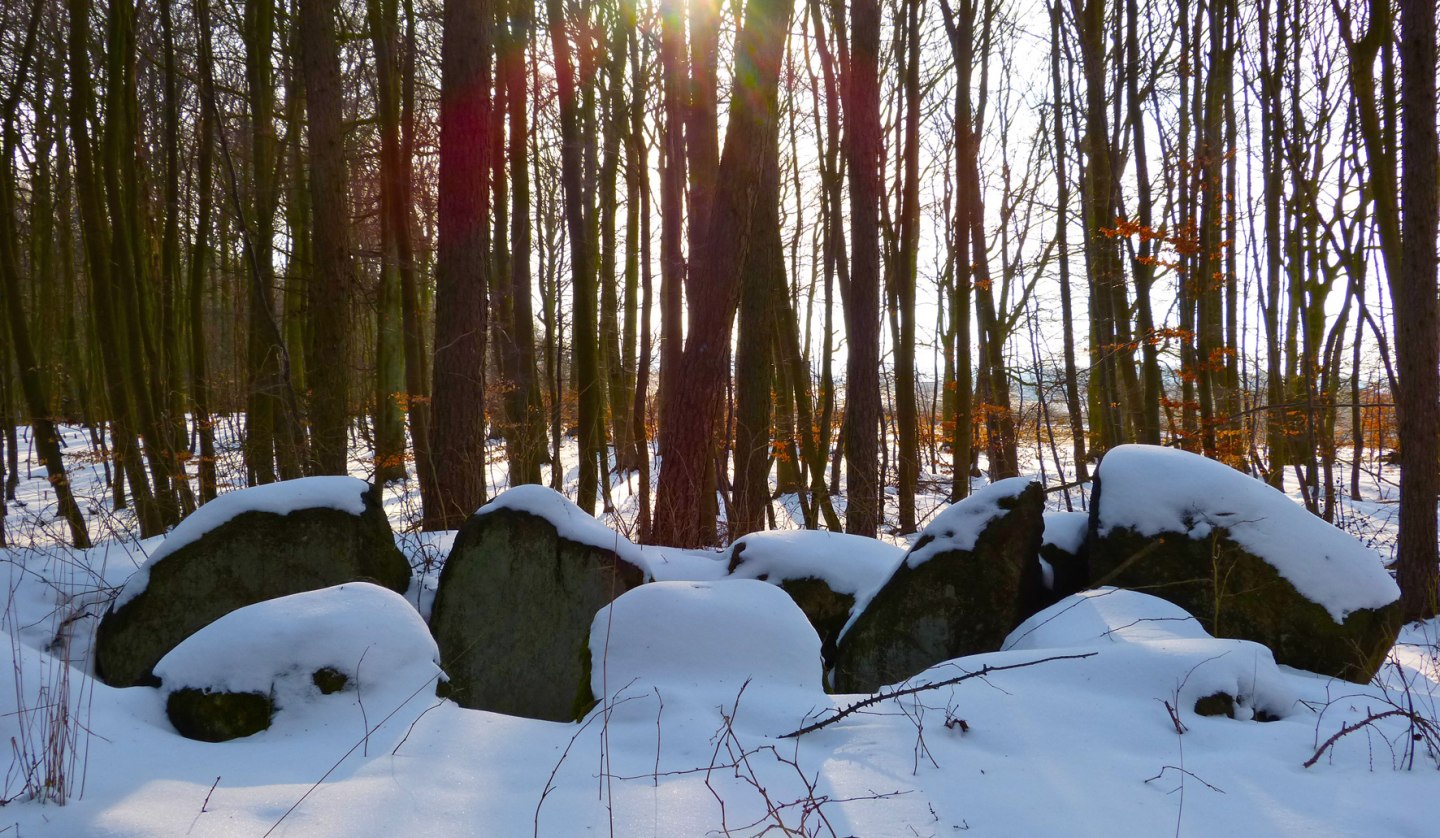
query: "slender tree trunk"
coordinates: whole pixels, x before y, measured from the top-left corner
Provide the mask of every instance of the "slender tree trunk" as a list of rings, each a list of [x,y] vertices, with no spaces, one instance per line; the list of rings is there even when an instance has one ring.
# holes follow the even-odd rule
[[[1400,425],[1401,497],[1397,568],[1402,594],[1402,612],[1406,620],[1426,619],[1437,614],[1437,539],[1435,507],[1440,480],[1440,458],[1434,421],[1440,402],[1440,315],[1437,311],[1437,191],[1436,66],[1437,54],[1435,6],[1426,0],[1400,0],[1400,54],[1403,109],[1401,119],[1403,204],[1400,274],[1392,276],[1400,389],[1397,406]]]
[[[210,266],[212,247],[210,241],[213,208],[214,126],[207,108],[201,107],[196,118],[196,134],[199,204],[192,247],[188,295],[190,327],[191,410],[199,441],[198,478],[201,504],[213,500],[217,495],[216,456],[207,359],[208,355],[204,313],[205,281]],[[197,51],[200,67],[198,85],[208,86],[213,70],[208,38],[202,38]],[[202,14],[197,8],[196,19],[208,19],[208,10]],[[209,0],[195,0],[195,5],[207,4]]]
[[[771,453],[772,393],[775,380],[773,346],[775,296],[784,296],[785,282],[779,219],[779,162],[773,155],[764,161],[759,187],[754,200],[755,216],[751,225],[755,235],[742,270],[735,362],[736,399],[734,439],[735,475],[729,533],[730,540],[764,528],[764,512],[768,502]]]
[[[376,481],[405,478],[403,402],[407,400],[403,289],[400,277],[402,266],[400,238],[408,238],[408,209],[402,201],[405,188],[400,142],[401,102],[401,75],[399,65],[398,0],[366,0],[366,14],[375,56],[377,111],[380,133],[380,195],[381,261],[377,305],[375,418],[376,422]]]
[[[434,504],[426,503],[423,516],[426,529],[455,529],[486,500],[485,353],[487,322],[489,195],[487,177],[492,145],[490,49],[491,4],[485,0],[445,0],[440,109],[440,153],[433,415],[431,454],[435,480]]]
[[[311,361],[309,410],[313,472],[323,474],[345,474],[347,461],[349,299],[355,278],[349,241],[348,175],[345,157],[340,63],[335,30],[336,0],[299,0],[299,33],[302,73],[307,99],[310,170],[314,267],[309,284],[310,345],[306,355]],[[385,471],[377,468],[377,481],[384,481]]]
[[[1072,455],[1074,459],[1075,480],[1082,483],[1089,479],[1084,421],[1078,383],[1073,328],[1074,319],[1071,293],[1068,227],[1070,184],[1066,171],[1067,151],[1062,114],[1063,92],[1060,65],[1061,8],[1057,0],[1050,5],[1051,33],[1051,76],[1053,96],[1052,115],[1057,191],[1056,241],[1060,259],[1059,270],[1066,405],[1071,429]]]
[[[881,136],[878,77],[880,17],[879,0],[852,0],[849,25],[849,58],[842,77],[845,125],[844,146],[849,173],[852,271],[844,305],[848,343],[844,432],[848,504],[845,532],[875,537],[881,521],[878,435],[881,416],[879,377],[879,307],[880,265],[878,208],[880,196],[879,172]]]
[[[604,441],[604,389],[600,374],[597,339],[598,321],[591,227],[587,219],[582,155],[587,144],[582,132],[579,92],[569,41],[569,29],[562,0],[547,0],[548,24],[553,50],[560,111],[562,182],[565,220],[570,241],[573,303],[573,379],[579,403],[579,434],[580,460],[577,504],[588,512],[594,513],[599,483],[604,476],[599,467]]]
[[[49,394],[30,339],[29,326],[23,307],[15,226],[16,212],[16,180],[13,164],[19,139],[16,123],[16,115],[35,49],[40,20],[40,4],[35,2],[30,13],[24,42],[15,72],[15,86],[0,106],[0,203],[0,289],[3,293],[10,340],[24,398],[30,414],[33,443],[37,448],[56,498],[58,511],[68,524],[73,546],[83,549],[90,547],[91,543],[81,511],[75,499],[63,461],[58,430],[51,416]],[[9,442],[13,451],[15,441],[12,437]]]
[[[1139,14],[1137,0],[1127,0],[1126,29],[1126,50],[1127,114],[1133,145],[1132,155],[1135,159],[1138,220],[1144,232],[1140,237],[1137,255],[1131,262],[1136,293],[1139,339],[1142,352],[1142,375],[1143,393],[1140,407],[1141,423],[1137,431],[1137,441],[1155,446],[1161,443],[1159,409],[1164,394],[1159,361],[1159,350],[1151,304],[1151,294],[1155,273],[1153,198],[1151,187],[1145,125],[1139,88],[1139,78],[1142,68],[1138,34]]]
[[[736,47],[735,93],[732,97],[725,146],[714,202],[708,214],[709,241],[716,246],[707,260],[692,264],[692,318],[673,392],[662,406],[662,425],[668,429],[662,440],[663,459],[651,540],[665,545],[699,546],[703,533],[697,515],[728,373],[726,347],[729,342],[731,322],[740,296],[741,270],[756,239],[754,206],[766,156],[777,154],[778,133],[776,111],[778,78],[793,0],[748,0],[745,19]]]
[[[663,128],[661,158],[661,237],[661,289],[660,404],[677,388],[674,379],[683,351],[683,292],[686,270],[682,238],[682,228],[686,164],[684,134],[684,103],[687,80],[683,65],[685,49],[684,16],[681,0],[662,0],[660,8],[662,32],[661,58],[663,90]],[[659,430],[662,440],[667,429],[662,425]]]
[[[902,261],[895,274],[895,289],[899,334],[895,349],[896,418],[898,435],[897,465],[898,525],[902,534],[916,531],[915,497],[919,471],[918,418],[915,381],[916,319],[916,288],[918,273],[921,218],[919,200],[920,80],[920,0],[909,0],[905,4],[906,53],[903,83],[905,93],[904,176],[900,214]]]
[[[504,366],[508,371],[505,393],[511,485],[541,482],[540,465],[545,458],[543,420],[536,366],[531,295],[530,253],[532,240],[531,203],[529,172],[525,51],[533,25],[533,3],[529,0],[510,0],[511,29],[499,59],[499,75],[506,87],[509,122],[510,193],[512,205],[510,222],[509,317],[502,330],[502,352],[510,357]]]

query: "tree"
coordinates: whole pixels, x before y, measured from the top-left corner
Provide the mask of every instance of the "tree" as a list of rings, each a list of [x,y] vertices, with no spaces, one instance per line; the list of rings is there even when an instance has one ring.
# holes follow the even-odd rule
[[[24,44],[15,74],[15,84],[0,104],[0,291],[4,292],[9,341],[19,373],[21,388],[31,419],[33,437],[56,497],[59,512],[69,525],[73,546],[83,549],[91,545],[88,531],[72,490],[63,460],[58,431],[49,411],[49,396],[35,355],[22,305],[14,220],[16,216],[16,186],[13,165],[19,140],[15,119],[34,53],[40,21],[40,3],[35,1],[28,17]],[[8,446],[14,450],[13,437]]]
[[[310,345],[307,349],[311,395],[309,403],[312,472],[323,474],[346,474],[347,468],[349,298],[355,277],[349,241],[348,180],[341,109],[341,79],[335,32],[336,0],[299,0],[299,18],[302,70],[307,102],[310,167],[314,269],[309,284]]]
[[[844,434],[848,501],[845,532],[875,537],[881,519],[878,434],[881,416],[879,381],[879,297],[880,277],[879,218],[881,133],[878,77],[880,17],[878,0],[852,0],[849,27],[849,54],[843,77],[845,128],[844,145],[849,175],[852,268],[844,305],[848,341]]]
[[[1434,422],[1440,403],[1440,312],[1437,303],[1437,183],[1436,72],[1436,9],[1424,0],[1400,0],[1400,56],[1402,76],[1402,238],[1399,275],[1391,277],[1399,368],[1398,416],[1400,428],[1401,501],[1397,550],[1397,571],[1402,590],[1402,611],[1406,620],[1424,619],[1437,615],[1437,539],[1435,505],[1440,486],[1440,448]]]
[[[434,503],[426,502],[423,516],[426,529],[455,529],[486,500],[485,361],[487,322],[489,199],[487,172],[492,151],[490,33],[493,9],[488,0],[445,0],[440,113],[440,150],[433,415],[431,453],[434,476]]]
[[[748,0],[743,27],[739,36],[729,118],[713,203],[706,215],[710,248],[707,259],[690,264],[691,326],[674,380],[675,388],[662,404],[662,466],[651,535],[651,542],[687,547],[701,545],[700,497],[728,371],[727,361],[731,322],[740,298],[741,271],[756,240],[754,205],[767,155],[777,155],[778,132],[776,117],[778,78],[793,0]]]

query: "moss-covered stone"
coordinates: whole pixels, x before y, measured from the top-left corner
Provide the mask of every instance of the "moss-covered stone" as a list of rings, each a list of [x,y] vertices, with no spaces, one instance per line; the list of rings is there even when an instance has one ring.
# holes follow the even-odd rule
[[[271,696],[254,692],[219,692],[190,688],[185,688],[170,693],[166,704],[167,716],[178,732],[190,739],[209,742],[221,742],[252,735],[269,728],[275,709]]]
[[[1398,606],[1399,589],[1381,568],[1378,556],[1350,536],[1305,511],[1271,487],[1221,463],[1179,450],[1128,444],[1109,450],[1096,473],[1087,539],[1092,585],[1111,585],[1149,593],[1172,602],[1193,615],[1212,636],[1249,640],[1270,648],[1277,663],[1362,683],[1373,677],[1396,640],[1400,626]]]
[[[1041,585],[1037,556],[1043,532],[1043,488],[1032,482],[1017,495],[999,500],[1000,512],[983,526],[972,550],[953,549],[936,554],[914,568],[906,558],[838,643],[833,684],[838,693],[871,692],[955,657],[999,650],[1008,633],[1023,620],[1025,603]],[[910,553],[926,548],[931,537],[922,536]]]
[[[1224,692],[1218,692],[1197,699],[1193,709],[1196,715],[1207,717],[1224,717],[1264,723],[1276,721],[1282,718],[1264,709],[1247,707],[1244,700]]]
[[[151,565],[146,588],[119,608],[112,607],[103,617],[96,635],[96,673],[111,686],[156,685],[152,667],[186,637],[237,608],[274,598],[358,580],[369,580],[403,594],[412,576],[408,562],[395,546],[390,526],[378,502],[367,494],[364,512],[358,516],[330,508],[301,509],[285,515],[256,511],[242,513]]]
[[[1115,586],[1149,593],[1174,603],[1195,616],[1212,636],[1252,640],[1270,648],[1278,663],[1363,684],[1376,673],[1395,642],[1401,625],[1397,602],[1380,609],[1358,609],[1338,624],[1324,607],[1305,598],[1267,562],[1236,544],[1223,527],[1215,527],[1205,538],[1192,539],[1186,533],[1164,533],[1147,537],[1127,528],[1116,528],[1102,536],[1092,530],[1089,544],[1092,574]]]
[[[589,698],[588,639],[592,619],[599,609],[643,581],[642,571],[613,552],[563,539],[548,519],[520,511],[500,507],[471,517],[459,531],[441,574],[430,623],[449,680],[438,692],[465,707],[556,721],[571,721]]]
[[[1193,709],[1196,715],[1207,717],[1217,717],[1222,716],[1235,718],[1235,698],[1222,691],[1197,699]]]
[[[322,695],[329,695],[341,692],[349,685],[350,679],[348,675],[333,667],[324,667],[312,673],[311,680]]]

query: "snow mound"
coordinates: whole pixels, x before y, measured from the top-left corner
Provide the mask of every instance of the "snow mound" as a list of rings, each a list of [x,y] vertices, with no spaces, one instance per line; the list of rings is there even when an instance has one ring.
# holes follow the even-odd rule
[[[1139,642],[1184,639],[1202,639],[1211,637],[1193,616],[1170,602],[1147,594],[1110,587],[1084,591],[1068,597],[1027,619],[1008,636],[1002,650],[1048,649],[1092,645],[1103,642]]]
[[[909,552],[904,563],[913,569],[939,554],[956,550],[973,551],[979,536],[989,522],[1004,512],[1000,502],[1019,496],[1032,482],[1029,478],[1016,477],[998,481],[982,488],[944,510],[922,531],[921,538],[925,543]]]
[[[731,556],[744,552],[732,576],[737,579],[759,579],[777,585],[785,581],[812,578],[821,580],[834,592],[867,599],[882,585],[902,559],[904,553],[900,548],[872,538],[825,531],[805,530],[777,530],[747,534],[731,546]]]
[[[1067,553],[1076,554],[1082,546],[1088,529],[1089,514],[1084,512],[1062,512],[1054,511],[1044,513],[1044,527],[1042,545],[1052,546]]]
[[[713,582],[655,582],[629,591],[598,612],[592,624],[589,645],[592,659],[591,694],[603,697],[629,687],[643,692],[651,685],[703,689],[707,694],[732,697],[748,682],[759,689],[821,691],[821,642],[799,607],[776,585],[745,579]]]
[[[1097,472],[1102,488],[1098,506],[1098,532],[1102,537],[1117,528],[1129,528],[1146,537],[1176,531],[1195,539],[1207,538],[1216,527],[1223,527],[1238,545],[1266,561],[1304,597],[1324,607],[1338,624],[1355,610],[1380,608],[1398,599],[1399,587],[1384,569],[1377,554],[1347,534],[1305,511],[1282,493],[1219,462],[1176,449],[1154,446],[1122,445],[1107,452]]]
[[[1034,667],[1048,678],[1046,688],[1061,692],[1100,689],[1111,701],[1121,696],[1141,702],[1166,701],[1180,711],[1187,724],[1197,701],[1220,693],[1233,698],[1235,718],[1249,720],[1260,712],[1274,719],[1292,712],[1298,700],[1293,681],[1280,671],[1269,648],[1250,641],[1212,638],[1189,613],[1168,602],[1146,594],[1112,588],[1101,588],[1070,596],[1026,620],[1006,640],[1002,652],[941,664],[915,680],[932,682],[955,677],[957,666],[973,671],[982,663],[994,666],[1058,655],[1095,654],[1084,661],[1056,661]]]
[[[282,718],[321,701],[322,695],[311,678],[316,671],[329,668],[346,675],[349,683],[343,694],[354,700],[357,690],[375,707],[397,693],[401,698],[441,675],[438,665],[438,652],[428,629],[412,605],[399,594],[371,583],[355,582],[270,600],[234,611],[195,633],[164,657],[155,667],[165,695],[186,688],[235,693],[252,692],[271,694]]]
[[[145,590],[148,585],[150,570],[156,563],[183,547],[199,540],[211,531],[246,513],[263,511],[283,516],[302,509],[334,509],[358,516],[365,512],[365,496],[372,486],[361,479],[345,476],[316,476],[265,484],[223,494],[195,510],[166,535],[160,545],[128,579],[112,607],[118,610]]]

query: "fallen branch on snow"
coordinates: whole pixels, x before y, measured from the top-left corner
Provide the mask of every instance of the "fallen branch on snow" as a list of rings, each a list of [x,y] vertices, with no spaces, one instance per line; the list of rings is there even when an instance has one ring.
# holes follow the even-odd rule
[[[883,702],[953,685],[974,678],[983,677],[992,673],[1028,667],[1043,663],[1061,660],[1076,660],[1096,656],[1096,651],[1081,654],[1053,656],[1017,664],[994,666],[987,665],[956,677],[936,682],[879,693],[841,709],[821,720],[781,736],[780,738],[795,738],[831,725],[863,709]]]

